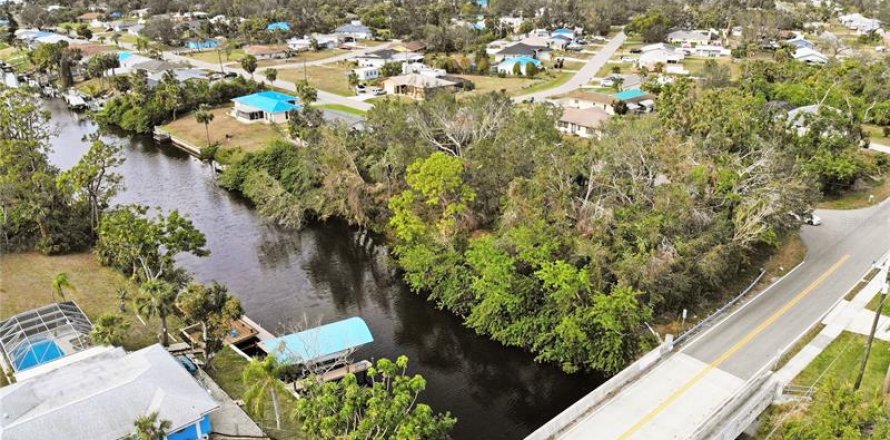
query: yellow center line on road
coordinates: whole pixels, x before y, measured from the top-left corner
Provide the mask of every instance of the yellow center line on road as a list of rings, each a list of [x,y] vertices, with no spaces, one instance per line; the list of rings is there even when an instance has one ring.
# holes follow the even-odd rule
[[[665,400],[636,423],[619,437],[620,440],[627,440],[681,397],[710,372],[719,366],[748,344],[761,333],[773,324],[820,285],[849,259],[850,255],[844,255],[809,285],[783,306],[746,335],[734,345],[685,383]]]

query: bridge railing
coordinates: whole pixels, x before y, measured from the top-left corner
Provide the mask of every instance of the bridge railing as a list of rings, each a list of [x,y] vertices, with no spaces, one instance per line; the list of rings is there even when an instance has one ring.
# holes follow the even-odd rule
[[[734,396],[725,402],[700,423],[690,438],[697,440],[733,440],[763,412],[772,402],[778,394],[780,390],[779,384],[774,378],[772,370],[779,360],[777,356],[750,378]]]
[[[693,336],[711,325],[728,310],[732,308],[742,300],[757,284],[761,280],[765,273],[765,269],[761,268],[759,273],[755,278],[742,292],[704,319],[677,337],[674,343],[678,346],[687,341]]]
[[[672,351],[674,345],[672,336],[668,335],[664,343],[646,354],[620,372],[576,402],[558,415],[526,437],[525,440],[545,440],[552,439],[601,405],[624,388],[628,384],[636,380]]]

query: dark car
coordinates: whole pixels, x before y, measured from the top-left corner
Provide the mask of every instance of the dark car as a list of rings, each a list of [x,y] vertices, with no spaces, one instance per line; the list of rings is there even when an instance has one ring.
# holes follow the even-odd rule
[[[182,355],[177,357],[177,359],[184,368],[192,375],[196,375],[198,371],[198,367],[191,359],[184,355]]]

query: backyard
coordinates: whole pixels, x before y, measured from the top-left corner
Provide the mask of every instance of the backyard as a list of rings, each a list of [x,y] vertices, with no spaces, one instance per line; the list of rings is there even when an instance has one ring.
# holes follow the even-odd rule
[[[52,281],[56,274],[63,272],[67,274],[75,289],[65,289],[65,299],[76,302],[93,322],[104,312],[119,312],[118,288],[125,287],[131,300],[136,293],[136,289],[124,276],[112,269],[100,265],[92,253],[82,253],[59,256],[46,256],[38,253],[30,252],[0,255],[0,271],[3,275],[0,279],[0,320],[5,319],[15,314],[46,305],[58,300],[52,296]],[[135,314],[129,300],[124,315],[131,325],[123,346],[129,350],[138,349],[158,342],[159,325],[157,318],[147,320],[144,325]],[[178,319],[172,319],[169,326],[172,333],[182,325]]]
[[[307,79],[310,85],[318,89],[343,96],[353,96],[354,94],[348,82],[347,76],[351,68],[345,63],[336,63],[322,66],[309,66],[290,69],[278,69],[278,78],[286,81],[295,82],[301,81]]]
[[[265,147],[275,140],[285,138],[285,127],[261,123],[246,124],[238,121],[229,114],[231,107],[223,107],[210,110],[214,117],[205,131],[204,125],[197,122],[193,113],[187,114],[172,122],[161,127],[161,129],[199,148],[207,144],[207,132],[209,131],[211,144],[218,143],[221,148],[230,150],[241,149],[247,152],[256,151]]]

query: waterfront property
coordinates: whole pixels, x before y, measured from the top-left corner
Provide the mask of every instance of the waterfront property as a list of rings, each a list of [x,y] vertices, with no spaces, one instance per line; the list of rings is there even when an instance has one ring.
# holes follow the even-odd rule
[[[17,314],[0,323],[0,362],[5,370],[11,370],[18,380],[22,380],[33,375],[33,371],[39,367],[90,348],[90,335],[92,325],[89,319],[75,302],[54,303]]]
[[[288,119],[288,113],[293,110],[298,110],[303,107],[299,102],[299,98],[282,93],[273,91],[264,91],[233,99],[234,105],[232,115],[240,121],[248,123],[256,122],[275,123],[285,123]]]
[[[159,420],[168,420],[172,424],[165,437],[169,440],[201,440],[212,431],[209,415],[220,406],[208,393],[182,366],[177,360],[160,345],[157,344],[128,354],[120,347],[102,347],[90,357],[67,361],[60,367],[0,389],[0,403],[4,415],[0,422],[0,437],[6,440],[54,440],[63,437],[68,440],[115,440],[129,437],[134,429],[134,420],[157,411]]]

